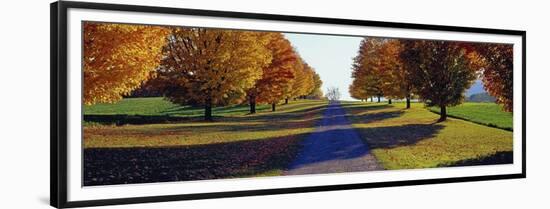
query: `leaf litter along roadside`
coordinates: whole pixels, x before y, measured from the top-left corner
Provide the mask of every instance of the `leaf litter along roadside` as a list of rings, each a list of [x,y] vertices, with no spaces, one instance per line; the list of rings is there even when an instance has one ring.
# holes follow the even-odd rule
[[[373,153],[385,169],[410,169],[455,166],[503,164],[511,163],[512,157],[503,155],[512,155],[513,147],[512,132],[473,123],[454,118],[441,123],[434,123],[439,115],[431,112],[418,103],[413,103],[411,109],[406,111],[404,103],[395,103],[391,105],[380,103],[356,103],[348,103],[344,106],[353,125],[358,131],[371,148]]]
[[[225,118],[214,125],[207,125],[199,123],[165,124],[85,127],[85,135],[88,139],[93,138],[104,138],[100,147],[97,143],[84,143],[89,147],[84,150],[84,186],[101,185],[197,180],[254,176],[265,176],[280,175],[289,162],[296,154],[301,140],[307,135],[314,130],[314,126],[325,105],[324,103],[310,101],[298,108],[286,110],[282,108],[280,113],[269,113],[247,116],[250,122],[239,125],[241,119],[235,118]],[[118,146],[124,138],[134,147],[130,148]],[[165,144],[154,144],[165,138],[169,138]],[[109,137],[117,142],[113,144],[108,143]],[[216,138],[209,141],[200,141],[206,138]],[[147,146],[148,141],[152,141],[151,146]]]

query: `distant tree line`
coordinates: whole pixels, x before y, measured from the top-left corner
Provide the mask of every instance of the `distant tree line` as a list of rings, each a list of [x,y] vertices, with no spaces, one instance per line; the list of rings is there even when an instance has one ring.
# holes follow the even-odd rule
[[[410,102],[413,97],[419,98],[428,106],[436,106],[440,108],[441,115],[439,121],[444,121],[447,116],[446,108],[460,104],[464,99],[464,93],[477,78],[481,77],[484,86],[490,95],[496,98],[496,102],[503,105],[504,111],[512,111],[513,102],[512,67],[512,45],[506,44],[456,42],[450,41],[421,40],[396,39],[368,37],[361,41],[358,55],[353,59],[352,74],[353,81],[349,89],[351,96],[356,99],[365,100],[376,96],[379,102],[383,95],[391,105],[392,99],[406,99],[406,108],[410,108]]]
[[[473,102],[496,102],[496,99],[492,96],[485,92],[481,93],[478,93],[470,95],[467,99],[466,97],[466,101]]]

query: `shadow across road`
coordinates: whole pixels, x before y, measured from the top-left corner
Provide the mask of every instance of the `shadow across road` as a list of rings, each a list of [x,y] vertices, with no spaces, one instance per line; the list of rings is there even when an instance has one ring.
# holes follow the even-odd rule
[[[369,147],[362,140],[356,130],[352,127],[350,121],[346,118],[346,114],[340,103],[331,103],[323,113],[322,119],[318,122],[316,131],[303,140],[301,144],[302,148],[300,152],[285,172],[285,175],[316,174],[321,173],[349,172],[358,171],[381,170],[382,168],[371,153]]]

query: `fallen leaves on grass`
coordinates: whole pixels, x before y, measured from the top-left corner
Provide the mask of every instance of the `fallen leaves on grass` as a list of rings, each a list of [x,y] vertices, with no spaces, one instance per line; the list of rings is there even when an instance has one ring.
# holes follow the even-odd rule
[[[413,103],[411,109],[404,110],[404,104],[398,103],[391,105],[356,103],[348,105],[346,110],[353,123],[353,127],[357,129],[365,141],[369,144],[373,153],[385,169],[408,169],[437,167],[459,165],[463,166],[470,165],[511,163],[510,156],[502,156],[498,153],[512,153],[513,147],[512,132],[472,123],[458,119],[449,119],[442,123],[434,123],[439,116],[424,108],[422,104]],[[397,111],[403,111],[398,115],[393,113]],[[372,117],[377,115],[385,117]]]
[[[152,124],[142,125],[108,126],[84,127],[85,142],[84,157],[84,186],[141,183],[198,180],[255,176],[280,175],[297,153],[302,139],[314,130],[314,125],[317,121],[322,108],[313,108],[299,113],[292,112],[255,116],[255,120],[243,122],[236,118],[226,118],[222,121],[214,123]]]

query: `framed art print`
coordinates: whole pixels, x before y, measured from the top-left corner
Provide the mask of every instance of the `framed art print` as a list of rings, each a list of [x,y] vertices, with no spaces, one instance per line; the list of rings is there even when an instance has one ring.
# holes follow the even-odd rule
[[[385,22],[143,6],[60,1],[51,4],[51,205],[58,208],[307,192],[503,179],[526,178],[525,94],[526,31]]]

